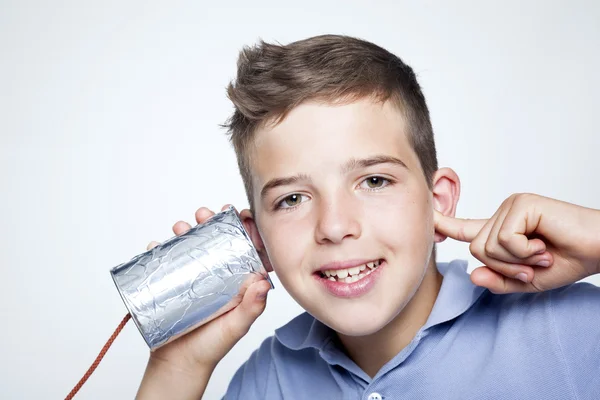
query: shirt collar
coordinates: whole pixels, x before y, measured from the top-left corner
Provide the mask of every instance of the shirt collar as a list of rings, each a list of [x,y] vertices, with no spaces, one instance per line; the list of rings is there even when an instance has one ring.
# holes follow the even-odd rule
[[[467,260],[455,260],[450,262],[437,263],[438,270],[443,276],[442,284],[434,306],[424,326],[423,330],[453,319],[463,314],[474,304],[485,289],[473,284],[467,271]],[[322,350],[327,346],[334,337],[332,330],[309,314],[305,312],[275,331],[275,336],[280,343],[292,350],[311,348]]]
[[[455,260],[448,263],[437,263],[438,271],[444,276],[441,287],[433,308],[423,328],[427,329],[431,327],[456,318],[466,312],[477,300],[486,289],[473,284],[467,271],[468,262],[465,260]]]
[[[321,350],[333,339],[333,331],[328,327],[316,319],[311,315],[306,312],[298,316],[282,327],[275,331],[275,337],[285,346],[293,350],[299,350],[309,348],[313,348]]]

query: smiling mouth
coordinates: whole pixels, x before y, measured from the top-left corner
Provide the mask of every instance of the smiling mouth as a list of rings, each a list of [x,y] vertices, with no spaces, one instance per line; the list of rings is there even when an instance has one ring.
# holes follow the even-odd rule
[[[369,275],[379,267],[383,261],[382,259],[367,263],[357,266],[351,268],[330,270],[319,271],[318,274],[321,278],[336,282],[345,283],[352,283],[360,280]]]

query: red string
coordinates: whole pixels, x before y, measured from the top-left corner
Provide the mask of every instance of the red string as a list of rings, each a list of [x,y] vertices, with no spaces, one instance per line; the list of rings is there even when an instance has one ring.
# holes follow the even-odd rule
[[[102,349],[97,357],[93,363],[81,379],[77,384],[67,396],[64,400],[71,400],[75,395],[81,388],[97,367],[112,344],[125,325],[132,316],[128,313],[123,319]]]

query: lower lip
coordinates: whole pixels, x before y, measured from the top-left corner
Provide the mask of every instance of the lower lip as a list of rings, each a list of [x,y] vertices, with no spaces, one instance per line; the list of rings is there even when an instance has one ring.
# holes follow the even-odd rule
[[[381,273],[381,270],[386,266],[386,262],[382,260],[381,264],[368,275],[355,282],[347,283],[336,281],[332,281],[326,278],[321,277],[319,273],[314,276],[332,295],[344,298],[353,298],[362,296],[370,290],[375,284]]]

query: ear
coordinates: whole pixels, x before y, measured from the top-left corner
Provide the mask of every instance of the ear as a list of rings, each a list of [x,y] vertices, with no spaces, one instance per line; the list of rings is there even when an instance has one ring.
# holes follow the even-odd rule
[[[460,195],[460,181],[458,176],[451,168],[440,168],[435,174],[433,180],[433,186],[432,190],[433,194],[433,208],[445,216],[455,216],[456,208]],[[436,243],[442,242],[448,237],[435,232],[434,239]]]
[[[273,270],[272,266],[269,259],[263,242],[257,227],[256,222],[253,216],[251,211],[249,209],[245,209],[240,212],[240,217],[245,228],[249,234],[252,241],[254,245],[267,272],[272,272]]]

